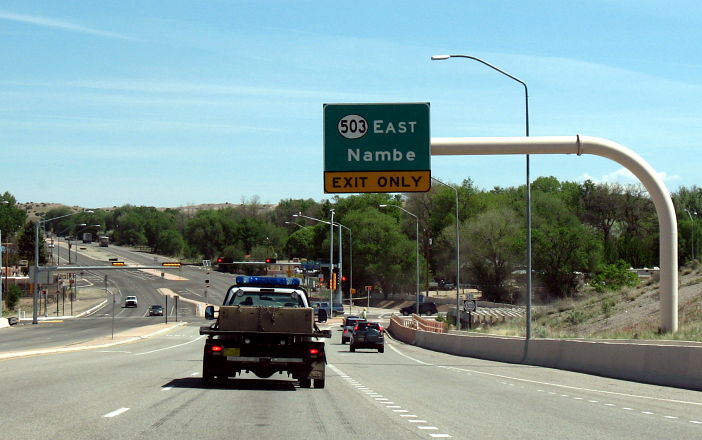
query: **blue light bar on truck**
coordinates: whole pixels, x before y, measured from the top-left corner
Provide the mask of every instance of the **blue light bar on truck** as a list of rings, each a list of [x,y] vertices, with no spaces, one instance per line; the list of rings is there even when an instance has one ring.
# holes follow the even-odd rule
[[[252,276],[236,276],[235,281],[236,285],[243,286],[249,285],[262,286],[288,286],[295,287],[300,285],[300,279],[292,277],[274,277]]]

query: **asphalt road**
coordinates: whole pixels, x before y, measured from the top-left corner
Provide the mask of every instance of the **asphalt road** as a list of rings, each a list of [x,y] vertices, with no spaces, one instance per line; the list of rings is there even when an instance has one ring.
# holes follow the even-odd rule
[[[702,395],[698,392],[640,384],[549,369],[493,362],[436,353],[388,340],[384,355],[368,349],[350,353],[347,345],[341,345],[338,330],[327,345],[328,363],[326,389],[300,389],[297,383],[280,375],[264,380],[248,374],[215,388],[204,388],[200,379],[203,341],[194,323],[141,342],[88,351],[2,360],[0,413],[4,416],[3,433],[14,439],[207,439],[236,438],[429,439],[434,438],[541,439],[697,439],[702,438]]]
[[[339,327],[333,327],[333,337],[327,344],[328,367],[325,389],[300,389],[297,383],[280,374],[262,381],[249,373],[214,388],[202,387],[201,378],[203,337],[197,333],[202,320],[193,316],[192,306],[184,306],[181,316],[191,323],[142,341],[91,350],[0,360],[0,409],[3,437],[18,439],[209,439],[232,438],[430,439],[434,438],[541,439],[702,439],[702,394],[698,392],[629,382],[571,372],[459,357],[417,348],[387,338],[385,353],[360,349],[353,353],[340,340]],[[144,317],[146,305],[164,299],[158,288],[168,288],[182,296],[197,300],[203,297],[204,278],[210,279],[212,302],[218,302],[231,281],[231,276],[187,267],[175,272],[186,280],[167,280],[153,274],[109,271],[110,287],[121,295],[137,294],[141,303],[138,309],[120,309],[114,320],[121,330],[151,324],[160,319]],[[0,351],[55,345],[72,345],[109,332],[112,309],[104,309],[87,318],[6,329],[0,333]],[[153,264],[153,257],[110,246],[109,253],[143,264]],[[91,250],[81,260],[89,254],[98,261],[105,261]],[[103,272],[87,276],[104,277]]]

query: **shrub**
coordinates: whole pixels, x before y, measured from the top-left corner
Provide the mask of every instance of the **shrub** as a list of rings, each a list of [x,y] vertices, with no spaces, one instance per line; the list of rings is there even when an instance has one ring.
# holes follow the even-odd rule
[[[7,310],[11,310],[15,308],[22,294],[22,290],[16,285],[11,285],[6,293],[5,291],[5,303]]]
[[[600,266],[598,272],[593,279],[591,284],[596,291],[601,293],[607,291],[611,291],[620,289],[623,287],[632,287],[638,284],[638,276],[634,273],[628,270],[628,265],[624,260],[620,260],[614,264],[608,264]]]

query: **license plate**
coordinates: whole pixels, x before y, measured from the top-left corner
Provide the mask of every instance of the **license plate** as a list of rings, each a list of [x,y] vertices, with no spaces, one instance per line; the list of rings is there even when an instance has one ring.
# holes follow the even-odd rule
[[[224,355],[227,356],[240,356],[240,348],[225,348],[224,351]]]

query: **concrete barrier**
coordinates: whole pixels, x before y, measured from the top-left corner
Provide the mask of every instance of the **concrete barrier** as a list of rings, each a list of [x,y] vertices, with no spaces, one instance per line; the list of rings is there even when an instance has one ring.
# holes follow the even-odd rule
[[[653,341],[586,340],[564,339],[534,339],[527,341],[523,338],[474,334],[444,334],[424,331],[405,326],[404,320],[393,317],[389,329],[393,337],[404,342],[428,349],[456,355],[512,363],[516,363],[568,370],[633,381],[698,390],[702,390],[702,343],[691,342]]]

